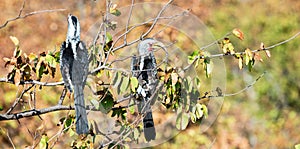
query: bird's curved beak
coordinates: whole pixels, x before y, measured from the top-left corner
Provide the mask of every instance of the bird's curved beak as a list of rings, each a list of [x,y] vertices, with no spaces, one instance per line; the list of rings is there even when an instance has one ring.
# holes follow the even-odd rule
[[[166,50],[166,49],[165,45],[161,42],[158,41],[156,42],[152,45],[152,47],[154,50],[162,48],[165,52]]]

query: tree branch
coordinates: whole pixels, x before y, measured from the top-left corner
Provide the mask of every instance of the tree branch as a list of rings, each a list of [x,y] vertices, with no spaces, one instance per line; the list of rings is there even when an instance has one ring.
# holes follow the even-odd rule
[[[201,97],[198,98],[198,100],[200,100],[208,98],[208,99],[220,97],[225,97],[234,96],[239,94],[247,90],[256,84],[266,73],[267,72],[264,72],[256,78],[251,84],[249,84],[244,88],[234,93],[224,94],[223,94],[221,90],[216,89],[217,95],[207,95],[210,93],[205,93],[205,95]]]
[[[30,81],[26,81],[19,83],[23,85],[24,84],[33,84],[43,86],[51,86],[64,85],[64,82],[63,81],[57,82],[51,82],[53,83],[49,82],[51,83],[47,82],[42,82],[34,80],[28,80]],[[10,83],[12,84],[14,83],[6,78],[0,78],[0,82]]]
[[[62,11],[65,11],[65,9],[61,9],[45,10],[35,11],[22,15],[22,13],[25,7],[25,4],[26,0],[24,0],[22,5],[17,16],[14,18],[13,18],[6,20],[6,22],[1,25],[0,24],[0,29],[4,28],[7,24],[11,22],[19,19],[23,19],[30,16],[38,14],[47,13]]]
[[[48,113],[57,111],[70,110],[74,110],[74,106],[54,105],[56,106],[48,107],[49,108],[35,109],[29,110],[16,113],[8,114],[0,114],[0,121],[11,120],[16,120],[27,117],[38,116]],[[92,106],[88,106],[87,105],[86,110],[97,111],[101,111]]]
[[[189,69],[196,61],[200,59],[211,58],[215,58],[229,56],[235,56],[237,54],[243,55],[245,54],[244,50],[243,52],[237,52],[233,54],[227,53],[225,53],[215,54],[207,57],[203,55],[196,57],[192,62],[192,63],[185,67],[184,68],[183,70],[185,71]],[[284,44],[294,39],[300,35],[300,32],[297,32],[296,34],[289,38],[283,41],[278,43],[262,49],[258,49],[250,51],[253,53],[257,53],[258,52],[267,50],[272,49],[276,47]],[[218,42],[212,42],[212,43],[206,46],[200,48],[200,50],[202,50],[217,43]],[[231,34],[229,33],[228,33],[223,37],[225,37]],[[218,39],[217,41],[219,41]]]
[[[276,44],[270,46],[263,49],[252,50],[251,52],[253,53],[257,53],[258,52],[267,50],[272,49],[276,47],[284,44],[294,39],[300,35],[300,32],[297,32],[296,34],[289,38],[283,41]],[[236,54],[244,55],[246,53],[244,52],[237,52],[234,54],[227,53],[219,54],[212,55],[208,58],[214,58],[228,56],[234,56]],[[201,56],[198,58],[202,59],[206,58],[205,56]]]
[[[22,100],[23,95],[33,87],[34,87],[34,84],[32,85],[26,89],[24,89],[20,95],[15,101],[11,107],[10,107],[6,113],[6,114],[10,114],[15,107],[16,107],[20,100],[21,98]]]

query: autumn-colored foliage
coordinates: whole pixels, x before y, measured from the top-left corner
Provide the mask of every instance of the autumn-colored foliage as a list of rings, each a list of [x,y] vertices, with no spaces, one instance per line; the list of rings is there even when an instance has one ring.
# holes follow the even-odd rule
[[[299,73],[299,37],[289,41],[286,44],[267,49],[269,47],[287,39],[299,32],[300,2],[291,0],[283,2],[279,0],[254,1],[231,1],[227,0],[213,1],[206,1],[192,0],[188,2],[175,0],[173,4],[186,9],[200,18],[217,39],[214,43],[221,48],[218,54],[212,53],[208,50],[196,50],[187,42],[179,42],[183,35],[171,29],[166,30],[170,39],[180,40],[177,44],[190,49],[190,55],[186,58],[189,64],[196,67],[197,73],[209,78],[214,75],[226,75],[218,73],[214,74],[216,64],[210,60],[215,57],[225,59],[227,72],[226,90],[215,89],[211,92],[202,80],[192,80],[196,87],[190,87],[189,83],[191,80],[185,79],[179,71],[171,67],[164,69],[158,69],[159,79],[165,84],[166,92],[162,103],[165,107],[175,109],[180,108],[176,122],[177,129],[184,131],[168,141],[153,148],[280,148],[291,148],[300,143],[299,118]],[[27,0],[24,12],[29,12],[46,9],[66,9],[66,11],[40,14],[35,15],[8,23],[5,27],[0,29],[0,39],[1,78],[7,78],[12,84],[1,83],[0,90],[0,109],[2,115],[17,99],[19,104],[15,108],[16,112],[26,109],[33,109],[27,105],[33,105],[37,108],[43,108],[57,105],[63,86],[52,88],[38,86],[31,88],[22,84],[27,81],[34,80],[49,82],[61,82],[60,73],[58,69],[58,57],[60,44],[64,39],[66,32],[66,17],[68,13],[77,14],[81,21],[83,36],[89,46],[93,44],[88,35],[89,27],[99,20],[103,19],[106,9],[105,3],[101,1],[58,1],[36,2]],[[85,140],[76,136],[72,126],[74,122],[74,114],[69,111],[61,111],[39,116],[21,119],[17,121],[0,121],[0,148],[8,148],[14,145],[18,148],[33,146],[44,148],[48,141],[54,141],[54,148],[73,147],[95,147],[91,140]],[[128,89],[132,93],[136,92],[137,80],[133,77],[123,77],[124,73],[117,73],[113,76],[108,72],[98,70],[94,72],[100,77],[115,78],[111,83],[100,79],[96,81],[97,96],[101,101],[91,100],[92,104],[102,112],[116,118],[131,121],[135,115],[134,107],[130,105],[127,109],[116,103],[113,93],[102,86],[106,84],[119,82],[120,86],[114,86],[120,93]],[[206,105],[208,101],[202,100],[189,110],[179,106],[179,90],[183,86],[204,100],[213,95],[226,97],[220,113],[212,125],[205,130],[199,130],[199,122],[204,118],[209,118],[210,110]],[[18,15],[22,2],[14,0],[6,0],[0,3],[1,10],[0,25],[9,19]],[[109,13],[117,17],[121,15],[118,8],[131,4],[131,1],[117,1],[109,7]],[[107,33],[103,55],[111,55],[114,59],[114,52],[109,53],[114,43],[112,35]],[[226,94],[234,93],[242,90],[266,71],[266,75],[241,94],[227,97]],[[166,113],[156,113],[155,122],[159,122],[170,116]],[[117,29],[119,23],[106,20],[108,29]],[[68,94],[63,102],[67,105],[71,105],[71,98]],[[135,139],[140,132],[138,125],[132,134]],[[33,90],[23,95],[21,91],[29,88]],[[57,134],[61,130],[68,133]],[[58,136],[57,141],[51,136]],[[127,124],[128,128],[133,126]]]

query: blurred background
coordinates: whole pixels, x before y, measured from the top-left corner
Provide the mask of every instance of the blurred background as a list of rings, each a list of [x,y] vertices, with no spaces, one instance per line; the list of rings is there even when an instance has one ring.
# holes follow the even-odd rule
[[[226,93],[231,93],[239,91],[256,79],[256,77],[266,71],[266,75],[251,88],[241,94],[225,98],[221,112],[212,126],[204,133],[199,133],[199,126],[191,124],[186,130],[167,142],[152,148],[271,148],[291,148],[300,143],[300,103],[299,99],[300,91],[300,53],[300,36],[287,43],[271,50],[272,57],[268,58],[262,54],[264,63],[257,62],[251,72],[245,69],[239,70],[236,60],[232,58],[224,58],[227,72]],[[190,9],[193,14],[203,21],[217,39],[221,37],[235,28],[241,29],[245,35],[245,39],[241,42],[234,43],[237,51],[242,51],[247,47],[254,49],[258,49],[262,41],[267,46],[275,44],[288,38],[300,31],[300,1],[292,0],[267,0],[263,1],[257,0],[193,0],[183,1],[175,0],[173,4],[185,9]],[[80,18],[83,35],[95,21],[100,21],[105,10],[105,4],[99,0],[60,1],[56,0],[52,1],[41,0],[39,1],[27,1],[23,13],[47,9],[66,9],[66,11],[40,14],[9,23],[5,28],[0,29],[0,78],[5,77],[8,71],[4,66],[3,57],[12,57],[14,46],[8,36],[16,36],[20,41],[20,47],[25,53],[59,50],[60,44],[65,38],[67,26],[66,21],[67,14],[72,13]],[[35,133],[33,128],[39,128],[43,123],[49,137],[53,135],[60,129],[56,126],[62,116],[68,112],[55,112],[50,114],[42,115],[43,121],[38,117],[27,118],[16,121],[0,121],[1,132],[7,131],[17,147],[22,148],[32,145],[35,139],[31,135]],[[39,93],[37,108],[42,108],[56,104],[58,98],[63,87],[45,88]],[[19,0],[5,0],[0,3],[1,14],[0,19],[0,24],[11,18],[16,17],[23,2]],[[0,83],[0,104],[5,112],[14,101],[17,94],[18,88],[13,85]],[[12,148],[5,132],[0,134],[0,148]],[[119,7],[130,5],[131,1],[115,0]],[[61,148],[69,145],[60,140],[56,147]],[[61,81],[59,76],[54,79],[50,78],[45,81]],[[136,2],[150,2],[146,1],[136,0]]]

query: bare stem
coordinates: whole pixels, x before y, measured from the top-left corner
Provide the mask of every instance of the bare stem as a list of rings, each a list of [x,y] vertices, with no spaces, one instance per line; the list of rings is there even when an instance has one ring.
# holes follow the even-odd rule
[[[65,11],[65,9],[61,9],[45,10],[35,11],[22,15],[22,13],[25,7],[25,4],[26,0],[23,0],[23,2],[18,14],[16,17],[6,20],[6,22],[4,24],[0,25],[0,29],[4,28],[5,26],[6,28],[6,25],[13,21],[15,21],[19,19],[23,19],[25,18],[33,15],[45,13],[49,13],[61,11]]]

